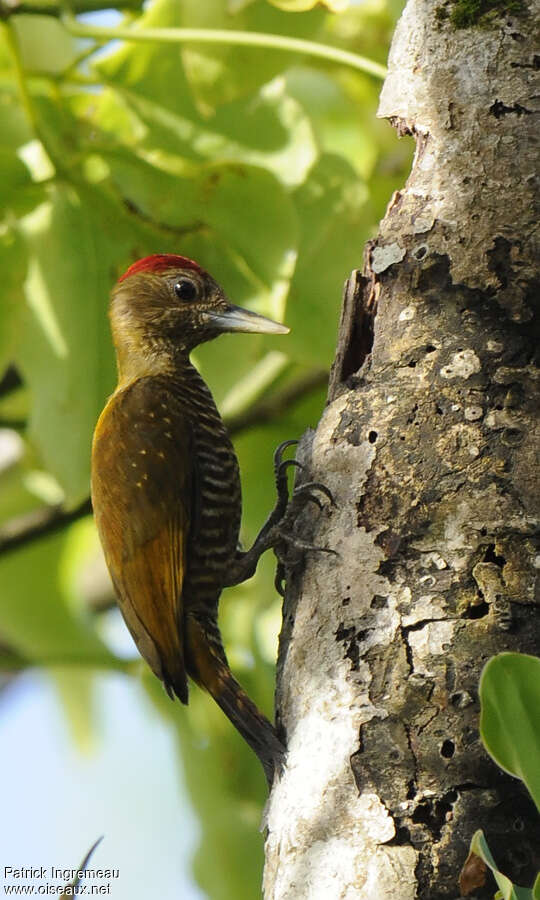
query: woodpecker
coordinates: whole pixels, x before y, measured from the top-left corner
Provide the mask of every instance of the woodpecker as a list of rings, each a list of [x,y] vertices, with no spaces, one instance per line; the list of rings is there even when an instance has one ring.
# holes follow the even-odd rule
[[[246,694],[230,671],[217,623],[218,599],[223,588],[253,575],[260,553],[283,538],[283,522],[292,515],[287,495],[287,467],[298,463],[282,459],[280,447],[275,458],[278,501],[250,552],[237,550],[241,515],[241,491],[237,457],[210,391],[189,358],[195,347],[225,332],[254,332],[282,335],[290,329],[253,312],[232,305],[217,282],[193,260],[174,254],[151,255],[134,263],[118,280],[111,297],[110,320],[118,367],[118,384],[96,424],[92,450],[92,501],[97,528],[121,611],[139,651],[171,696],[188,703],[188,676],[209,692],[260,759],[269,784],[283,763],[285,749],[273,726]],[[319,489],[331,498],[325,486],[308,484],[303,494],[316,502],[312,489]]]

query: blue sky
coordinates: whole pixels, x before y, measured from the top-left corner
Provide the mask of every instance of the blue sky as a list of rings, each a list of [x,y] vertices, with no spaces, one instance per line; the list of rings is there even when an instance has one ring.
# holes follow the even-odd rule
[[[2,749],[2,803],[1,878],[6,866],[76,867],[96,838],[105,835],[90,865],[96,868],[120,868],[120,880],[112,882],[111,896],[118,900],[145,900],[155,896],[163,900],[202,900],[204,895],[194,886],[190,872],[190,857],[198,839],[199,829],[180,780],[173,736],[153,710],[138,682],[118,675],[98,677],[96,705],[101,717],[98,739],[92,751],[77,750],[51,679],[36,672],[27,672],[4,690],[0,707],[0,745]]]

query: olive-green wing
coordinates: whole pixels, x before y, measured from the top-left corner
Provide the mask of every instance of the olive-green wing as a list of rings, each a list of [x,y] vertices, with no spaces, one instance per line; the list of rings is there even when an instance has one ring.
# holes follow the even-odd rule
[[[163,680],[169,692],[173,690],[183,702],[187,702],[187,683],[184,660],[182,588],[186,565],[186,547],[191,522],[193,489],[195,474],[190,423],[177,418],[173,424],[161,394],[156,395],[153,378],[143,378],[113,396],[101,416],[95,431],[92,455],[92,498],[97,526],[122,613],[140,652],[157,676]]]

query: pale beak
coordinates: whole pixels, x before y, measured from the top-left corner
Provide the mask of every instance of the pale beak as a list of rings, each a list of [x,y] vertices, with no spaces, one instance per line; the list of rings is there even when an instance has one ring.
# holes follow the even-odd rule
[[[286,334],[291,330],[286,326],[249,310],[229,304],[227,310],[216,312],[206,310],[204,314],[208,321],[224,332],[243,332],[273,334]]]

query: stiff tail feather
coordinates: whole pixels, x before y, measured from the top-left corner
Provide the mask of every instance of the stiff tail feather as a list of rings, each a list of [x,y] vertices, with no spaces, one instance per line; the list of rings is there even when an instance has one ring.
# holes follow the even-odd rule
[[[188,671],[193,680],[207,690],[258,757],[263,767],[269,786],[271,786],[275,775],[281,773],[284,763],[286,750],[269,720],[263,715],[231,673],[217,628],[211,624],[203,624],[197,619],[188,614],[186,624],[186,660]]]

